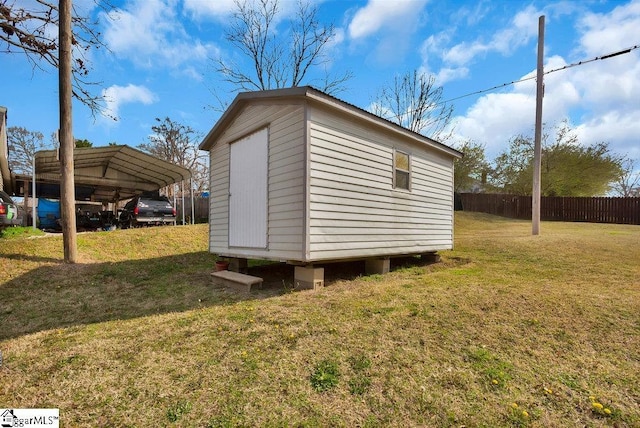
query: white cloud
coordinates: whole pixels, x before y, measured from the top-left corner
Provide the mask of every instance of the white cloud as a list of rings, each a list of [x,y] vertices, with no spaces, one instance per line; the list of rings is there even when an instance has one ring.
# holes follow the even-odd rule
[[[345,34],[344,29],[340,28],[336,28],[333,37],[328,41],[323,50],[323,54],[321,60],[323,68],[327,71],[332,69],[337,62],[339,64],[344,54],[341,49],[345,39]]]
[[[506,94],[489,94],[482,97],[467,111],[465,115],[454,119],[456,134],[462,139],[470,139],[486,145],[487,156],[493,157],[510,138],[525,131],[528,135],[533,128],[535,105],[535,97],[520,93],[508,93]]]
[[[344,29],[340,28],[336,28],[333,36],[326,45],[328,49],[332,49],[337,47],[341,45],[344,41],[346,37]]]
[[[445,31],[430,36],[423,42],[421,52],[423,60],[422,68],[430,71],[438,77],[438,84],[442,85],[447,82],[469,77],[470,65],[479,57],[483,57],[490,53],[495,52],[505,56],[510,56],[519,48],[529,43],[531,39],[537,35],[538,27],[538,19],[541,12],[529,5],[513,17],[507,26],[498,30],[487,40],[483,37],[462,41],[450,47],[448,46],[458,30],[455,24]],[[460,9],[453,18],[455,22],[462,21],[465,28],[478,22],[470,19],[476,14],[483,16],[487,14],[486,5],[478,4],[473,12],[469,9]],[[429,64],[434,62],[434,56],[441,61],[440,71],[432,70]]]
[[[370,103],[366,110],[378,116],[388,120],[393,120],[395,115],[393,111],[384,106],[381,103],[373,101],[375,102]]]
[[[452,20],[455,24],[462,23],[466,26],[472,26],[477,24],[481,22],[486,16],[490,11],[490,2],[482,1],[478,1],[473,8],[467,7],[461,7],[456,10],[452,16]]]
[[[423,10],[428,0],[400,0],[396,1],[380,0],[369,0],[365,6],[357,10],[348,26],[347,31],[350,39],[355,42],[361,42],[375,35],[376,47],[369,50],[378,63],[396,64],[402,62],[411,44],[411,37],[424,21]]]
[[[582,90],[585,102],[592,106],[593,114],[599,114],[613,109],[631,111],[639,109],[640,91],[640,55],[636,52],[627,55],[593,63],[578,67],[573,74],[573,79]]]
[[[478,42],[469,43],[463,42],[451,48],[443,54],[443,60],[445,64],[449,64],[457,66],[462,66],[468,64],[475,57],[479,54],[487,52],[490,48],[489,46]]]
[[[442,86],[449,81],[456,80],[467,77],[469,73],[469,69],[466,67],[460,67],[456,68],[441,68],[436,75],[436,81],[439,86]]]
[[[184,0],[184,8],[187,12],[200,19],[207,17],[221,18],[225,18],[229,16],[235,8],[235,4],[234,0]]]
[[[422,55],[425,57],[432,53],[439,55],[443,53],[445,49],[444,46],[450,42],[451,38],[451,30],[446,31],[431,35],[423,42],[421,49]]]
[[[508,93],[491,93],[483,96],[462,116],[455,118],[456,126],[456,133],[463,139],[471,139],[486,145],[487,154],[490,158],[506,147],[506,143],[513,137],[520,134],[527,135],[533,135],[535,118],[536,88],[535,79],[529,79],[536,74],[535,69],[518,80],[528,79],[513,85]],[[579,90],[567,75],[552,74],[545,77],[545,90],[543,102],[543,121],[548,129],[565,119],[571,109],[581,105],[581,98]],[[561,57],[554,56],[547,61],[545,69],[561,68],[566,64]]]
[[[617,111],[612,111],[600,116],[594,117],[576,127],[576,131],[579,139],[582,143],[589,144],[604,142],[615,142],[615,145],[611,147],[616,152],[634,159],[640,159],[640,145],[637,138],[640,133],[640,110],[622,113]]]
[[[585,102],[589,104],[594,115],[605,115],[612,110],[619,111],[619,117],[625,117],[626,113],[639,111],[640,87],[640,50],[633,51],[610,58],[589,63],[576,68],[574,78],[576,82],[583,90]],[[580,22],[579,28],[583,33],[580,38],[580,46],[578,51],[582,58],[597,57],[625,49],[638,42],[638,34],[637,30],[640,26],[640,1],[635,1],[623,6],[616,7],[610,14],[588,14]]]
[[[509,55],[519,47],[528,43],[532,37],[537,36],[538,26],[538,18],[541,13],[529,5],[526,9],[518,13],[511,21],[508,27],[502,29],[495,33],[487,43],[480,40],[469,42],[463,42],[454,46],[443,54],[443,60],[445,64],[460,66],[464,66],[470,63],[476,56],[488,53],[493,51],[498,52],[504,55]]]
[[[613,152],[640,160],[640,145],[637,137],[640,133],[640,81],[640,50],[635,51],[608,59],[586,63],[545,75],[545,93],[543,105],[543,120],[549,129],[567,117],[575,128],[580,142],[584,144],[607,142]],[[463,114],[456,118],[456,134],[462,139],[471,139],[487,145],[487,155],[491,158],[505,148],[509,139],[518,134],[533,135],[535,113],[535,79],[513,85],[506,93],[495,93],[482,96]],[[588,14],[579,20],[577,39],[580,45],[570,53],[579,59],[570,61],[559,55],[549,56],[545,62],[545,71],[559,69],[569,64],[630,47],[629,43],[637,43],[637,30],[640,26],[640,0],[618,7],[606,14]],[[532,26],[523,15],[520,19],[522,29]],[[443,67],[441,71],[445,76],[452,72],[452,68]],[[525,77],[535,76],[535,70],[531,70]],[[519,33],[526,37],[530,32],[524,31]],[[493,45],[496,51],[501,44],[497,43]]]
[[[384,27],[395,27],[412,22],[426,3],[426,0],[412,1],[407,1],[369,0],[366,6],[358,10],[352,20],[348,27],[349,34],[352,39],[357,39],[369,36],[377,32]]]
[[[546,75],[543,105],[543,121],[548,129],[571,116],[574,111],[582,112],[575,126],[581,144],[590,144],[598,142],[610,142],[612,151],[640,158],[640,147],[635,136],[640,135],[640,107],[636,104],[640,96],[640,84],[634,76],[640,75],[640,66],[623,73],[616,73],[612,70],[588,70],[589,64]],[[461,139],[471,139],[486,145],[487,155],[491,158],[504,148],[509,139],[518,134],[532,135],[534,126],[536,83],[534,79],[515,84],[509,93],[496,93],[484,95],[461,116],[455,118],[456,132]],[[567,63],[558,55],[547,59],[545,70],[561,68]],[[534,70],[522,78],[536,75]]]
[[[590,63],[574,68],[571,78],[581,95],[583,113],[577,129],[580,140],[586,143],[608,142],[615,152],[640,160],[640,145],[637,138],[640,133],[640,80],[640,52],[635,50],[618,56]],[[638,34],[637,30],[640,26],[640,1],[633,1],[627,4],[617,7],[607,14],[587,14],[580,22],[579,28],[581,32],[579,52],[584,56],[580,59],[604,55],[627,48],[638,42]]]
[[[197,69],[193,67],[189,66],[190,67],[185,67],[180,70],[181,74],[188,77],[194,81],[196,81],[200,82],[204,80],[204,76],[202,72]]]
[[[213,44],[204,44],[188,35],[176,15],[176,2],[172,0],[140,0],[129,4],[129,9],[116,9],[108,14],[103,20],[106,28],[104,35],[105,42],[111,51],[121,57],[128,58],[138,66],[148,68],[160,66],[172,68],[177,68],[185,63],[197,61],[204,61],[215,53],[217,49]]]
[[[104,90],[103,91],[102,95],[105,100],[106,107],[103,115],[112,118],[118,119],[119,115],[120,107],[125,104],[136,103],[141,103],[145,105],[149,105],[157,101],[157,96],[144,86],[130,84],[126,86],[122,86],[114,85]]]
[[[183,8],[187,15],[191,16],[198,20],[204,20],[211,18],[221,21],[227,20],[237,9],[235,0],[184,0]],[[277,26],[281,20],[294,15],[298,9],[297,1],[287,0],[278,2],[278,13],[273,23]],[[260,7],[257,0],[248,0],[250,6],[253,2],[254,7]],[[314,3],[319,3],[319,0],[315,0]]]
[[[494,50],[506,55],[513,53],[515,49],[527,44],[533,38],[537,36],[538,30],[538,24],[539,18],[543,13],[530,5],[525,9],[517,13],[513,19],[510,26],[499,31],[493,36],[488,46],[490,50]]]
[[[640,22],[640,1],[633,1],[628,4],[616,7],[610,14],[596,14],[590,13],[584,16],[579,23],[579,27],[583,34],[580,41],[582,51],[589,56],[593,56],[605,54],[629,47],[638,43],[638,30]]]

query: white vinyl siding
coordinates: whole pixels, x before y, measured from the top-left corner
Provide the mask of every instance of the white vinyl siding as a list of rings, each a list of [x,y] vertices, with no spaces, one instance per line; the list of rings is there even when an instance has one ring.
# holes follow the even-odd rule
[[[304,109],[302,105],[288,104],[267,105],[259,104],[247,106],[224,132],[211,149],[210,251],[216,254],[229,256],[262,258],[280,260],[298,260],[303,252],[303,217],[304,177],[305,173],[304,156],[305,151],[304,138]],[[239,249],[229,248],[229,235],[228,231],[229,219],[229,180],[230,144],[266,126],[269,126],[268,214],[267,233],[268,237],[267,248],[257,248]]]
[[[323,111],[314,110],[310,127],[310,144],[309,259],[314,260],[325,260],[418,253],[452,248],[453,230],[453,159],[421,145],[398,141]],[[411,192],[394,189],[394,150],[410,155]]]

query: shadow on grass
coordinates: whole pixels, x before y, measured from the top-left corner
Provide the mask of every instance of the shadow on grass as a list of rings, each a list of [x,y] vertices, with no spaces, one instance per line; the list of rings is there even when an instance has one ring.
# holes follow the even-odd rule
[[[294,267],[283,263],[277,263],[250,267],[248,273],[264,279],[262,288],[246,293],[213,285],[210,275],[213,270],[215,256],[206,251],[159,258],[105,263],[68,265],[56,260],[59,264],[39,267],[0,285],[0,340],[6,339],[45,330],[116,320],[128,319],[166,313],[186,311],[211,306],[232,304],[244,300],[260,300],[293,291]],[[352,280],[364,274],[364,261],[319,265],[325,267],[325,286],[341,280]],[[392,267],[406,266],[412,264],[425,264],[417,259],[393,259]],[[36,261],[51,262],[47,257],[41,260],[36,257]],[[25,257],[15,255],[16,261]]]
[[[41,263],[53,263],[62,264],[64,261],[58,258],[35,256],[36,255],[14,254],[2,254],[2,258],[13,260],[29,261]]]

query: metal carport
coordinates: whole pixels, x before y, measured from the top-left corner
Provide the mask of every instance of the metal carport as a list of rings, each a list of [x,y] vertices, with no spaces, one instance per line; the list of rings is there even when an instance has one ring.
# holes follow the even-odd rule
[[[74,148],[74,178],[76,189],[76,199],[104,202],[115,202],[130,198],[141,193],[156,191],[160,188],[192,178],[189,170],[125,145],[114,146]],[[56,150],[38,151],[35,156],[36,184],[36,197],[58,197],[54,194],[57,190],[59,196],[60,166]],[[22,196],[31,177],[16,175],[15,182],[16,193]],[[31,193],[30,185],[27,192]]]

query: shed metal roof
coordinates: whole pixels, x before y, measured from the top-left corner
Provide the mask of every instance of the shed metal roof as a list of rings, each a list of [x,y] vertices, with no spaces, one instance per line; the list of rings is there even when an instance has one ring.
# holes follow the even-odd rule
[[[210,150],[215,142],[246,104],[255,101],[294,99],[302,99],[312,102],[320,103],[325,106],[333,108],[357,120],[363,120],[374,126],[384,129],[446,153],[455,158],[462,158],[462,153],[444,144],[403,127],[397,124],[337,98],[310,86],[297,87],[239,93],[229,107],[199,145],[200,150]]]
[[[189,170],[125,145],[114,146],[79,148],[74,148],[74,179],[76,187],[85,187],[93,189],[90,200],[101,201],[115,201],[129,198],[144,192],[155,191],[161,188],[190,178],[191,174]],[[38,182],[45,182],[58,183],[60,179],[60,165],[56,150],[38,151],[35,156],[36,178]]]

